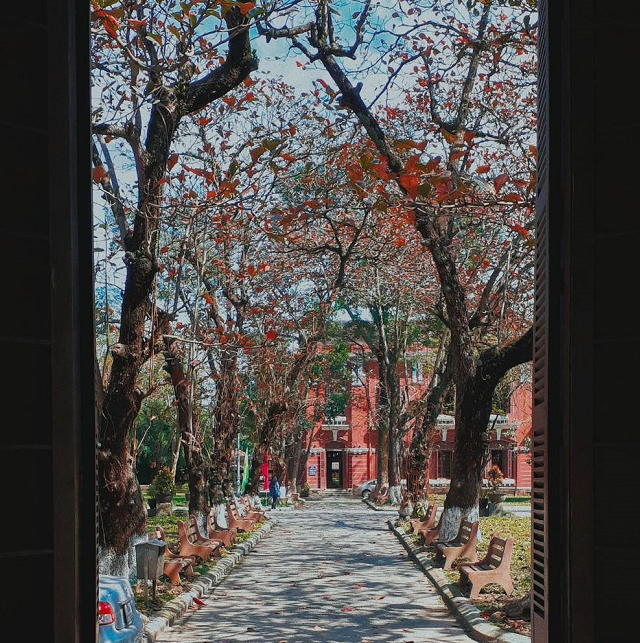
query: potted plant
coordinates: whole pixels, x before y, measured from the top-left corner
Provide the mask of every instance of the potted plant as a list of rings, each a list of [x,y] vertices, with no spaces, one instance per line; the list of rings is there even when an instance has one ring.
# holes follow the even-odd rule
[[[165,503],[172,502],[176,489],[176,487],[172,472],[165,464],[158,471],[148,489],[148,492],[151,498],[155,498],[158,503]]]
[[[504,481],[504,475],[499,466],[493,465],[490,469],[487,474],[488,483],[491,490],[488,495],[490,502],[497,503],[505,501],[506,494],[500,493],[500,488]]]
[[[300,497],[305,498],[309,497],[310,493],[310,486],[309,484],[306,480],[301,486]]]

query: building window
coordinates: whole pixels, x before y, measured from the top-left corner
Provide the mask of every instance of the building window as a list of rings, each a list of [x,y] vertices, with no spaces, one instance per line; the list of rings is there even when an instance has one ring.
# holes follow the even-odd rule
[[[364,364],[361,362],[355,362],[351,364],[352,375],[351,380],[352,386],[360,386],[364,385],[365,377],[364,368]]]
[[[445,451],[438,451],[438,478],[451,478],[451,473],[452,453],[449,449]]]

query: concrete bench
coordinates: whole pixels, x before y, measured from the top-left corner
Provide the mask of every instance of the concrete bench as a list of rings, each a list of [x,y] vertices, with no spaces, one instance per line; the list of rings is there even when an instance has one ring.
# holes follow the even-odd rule
[[[221,556],[222,541],[205,538],[201,535],[194,515],[190,513],[187,525],[183,520],[177,520],[179,543],[179,549],[178,554],[181,556],[195,556],[205,561]]]
[[[471,586],[469,599],[478,598],[481,588],[488,584],[495,583],[501,586],[510,595],[514,590],[510,567],[514,540],[510,537],[505,539],[494,533],[491,537],[488,547],[487,553],[483,559],[476,562],[464,562],[457,566],[460,573],[458,584],[461,589],[466,589],[467,585]]]
[[[230,502],[226,500],[227,516],[229,527],[234,528],[241,532],[249,532],[253,530],[256,522],[247,518],[242,518],[239,513],[236,506]]]
[[[434,526],[438,507],[438,503],[433,503],[428,506],[424,517],[411,519],[409,521],[411,529],[414,533],[419,533],[422,531],[426,531]]]
[[[445,542],[438,542],[436,545],[436,562],[443,563],[443,569],[449,570],[455,560],[461,557],[467,558],[471,562],[475,562],[478,560],[477,547],[477,533],[479,525],[478,521],[472,522],[463,518],[457,535],[453,540]]]
[[[419,536],[419,541],[423,546],[427,547],[433,544],[439,538],[440,530],[444,514],[443,510],[438,521],[435,525],[428,528],[423,528],[418,532]]]
[[[389,485],[382,485],[380,489],[377,492],[375,489],[370,493],[369,500],[378,505],[382,505],[386,504],[389,499]]]
[[[207,517],[207,534],[208,538],[222,541],[224,546],[228,548],[235,543],[237,535],[237,530],[226,527],[227,528],[219,526],[216,519],[216,508],[212,506]]]
[[[181,556],[170,550],[166,540],[164,529],[160,526],[156,526],[148,535],[150,540],[160,540],[165,542],[163,573],[169,578],[172,585],[181,585],[181,580],[180,575],[183,574],[187,578],[191,580],[194,576],[193,564],[197,561],[194,556]]]

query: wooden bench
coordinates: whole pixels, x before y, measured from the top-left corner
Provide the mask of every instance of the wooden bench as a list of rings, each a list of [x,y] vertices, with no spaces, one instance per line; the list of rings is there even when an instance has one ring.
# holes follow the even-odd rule
[[[494,532],[491,537],[485,557],[478,562],[462,562],[458,567],[460,574],[458,584],[461,589],[465,589],[467,585],[471,584],[470,599],[478,598],[481,588],[490,583],[499,584],[509,595],[513,593],[514,589],[510,568],[514,541],[512,537],[504,539]]]
[[[190,514],[188,524],[181,520],[177,521],[179,541],[179,549],[178,554],[181,556],[195,556],[205,561],[221,556],[222,541],[218,540],[203,539],[194,516]]]
[[[157,539],[165,542],[163,573],[169,578],[172,585],[180,585],[181,581],[180,574],[184,574],[186,578],[191,579],[195,576],[193,565],[196,561],[195,556],[181,556],[172,551],[168,545],[164,530],[161,526],[156,526],[155,529],[149,532],[148,536],[150,540]]]
[[[433,527],[437,513],[438,505],[436,502],[428,506],[424,517],[410,519],[409,522],[411,529],[414,533],[427,530]]]
[[[207,532],[208,538],[213,539],[221,540],[226,548],[234,544],[235,540],[236,540],[237,530],[229,528],[225,528],[218,525],[216,517],[216,508],[212,507],[207,517]]]
[[[477,548],[477,534],[479,523],[478,521],[472,522],[462,518],[457,536],[451,541],[436,543],[436,551],[435,560],[439,563],[443,563],[443,569],[450,570],[453,562],[460,557],[464,557],[475,563],[478,559]]]

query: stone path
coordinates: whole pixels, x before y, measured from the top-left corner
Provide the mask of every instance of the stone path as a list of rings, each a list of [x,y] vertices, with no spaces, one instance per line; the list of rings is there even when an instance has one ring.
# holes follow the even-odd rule
[[[470,643],[470,639],[447,609],[431,584],[409,559],[407,553],[387,526],[385,513],[372,511],[360,500],[343,495],[336,498],[308,501],[302,510],[275,510],[278,524],[258,543],[256,547],[204,600],[204,604],[197,611],[191,610],[157,636],[157,643],[226,643],[237,642],[272,643]]]

